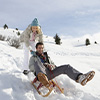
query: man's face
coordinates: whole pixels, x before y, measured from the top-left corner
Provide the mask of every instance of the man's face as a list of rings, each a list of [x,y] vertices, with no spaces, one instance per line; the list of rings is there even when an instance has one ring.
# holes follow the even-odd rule
[[[44,45],[38,45],[38,47],[36,49],[39,54],[42,54],[43,53]]]

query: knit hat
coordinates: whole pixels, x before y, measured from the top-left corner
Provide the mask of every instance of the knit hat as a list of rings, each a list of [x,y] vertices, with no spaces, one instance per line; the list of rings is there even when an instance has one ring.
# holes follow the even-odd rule
[[[39,22],[38,22],[37,18],[36,18],[32,21],[31,26],[39,26]]]

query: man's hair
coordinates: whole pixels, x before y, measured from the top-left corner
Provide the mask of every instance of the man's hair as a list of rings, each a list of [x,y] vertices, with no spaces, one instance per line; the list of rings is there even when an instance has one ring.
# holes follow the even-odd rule
[[[39,45],[45,45],[41,42],[38,42],[36,45],[36,49],[37,49]]]

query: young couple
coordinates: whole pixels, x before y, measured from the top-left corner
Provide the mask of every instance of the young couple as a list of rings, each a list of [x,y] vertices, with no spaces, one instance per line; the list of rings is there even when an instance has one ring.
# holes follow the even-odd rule
[[[23,42],[24,48],[24,56],[23,67],[28,69],[29,68],[34,74],[35,72],[35,74],[40,82],[42,82],[42,84],[47,85],[44,83],[48,83],[48,81],[62,74],[66,74],[68,76],[73,80],[78,83],[80,83],[83,87],[88,82],[94,77],[95,73],[94,71],[89,71],[89,72],[84,74],[81,72],[80,72],[71,66],[72,65],[67,64],[59,66],[56,66],[52,61],[48,55],[47,52],[44,52],[43,35],[41,28],[37,19],[36,17],[32,22],[21,35],[20,37],[20,41]],[[29,61],[29,51],[30,51],[32,55]],[[38,40],[38,43],[36,43],[36,40]],[[52,72],[54,74],[51,74],[51,70]]]

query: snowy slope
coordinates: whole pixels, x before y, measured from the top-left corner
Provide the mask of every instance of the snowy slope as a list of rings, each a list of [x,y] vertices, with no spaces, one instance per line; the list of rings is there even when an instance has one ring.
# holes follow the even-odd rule
[[[6,37],[6,39],[10,37],[11,38],[16,37],[20,37],[17,35],[19,31],[21,34],[22,32],[23,31],[14,29],[8,28],[10,29],[5,29],[0,27],[0,35],[1,35]]]
[[[10,47],[6,42],[2,41],[0,41],[0,86],[0,99],[7,100],[52,100],[100,100],[100,85],[99,87],[100,81],[100,43],[99,36],[100,38],[100,33],[98,33],[91,36],[89,36],[89,35],[78,38],[71,38],[63,37],[62,41],[62,45],[55,45],[54,42],[53,38],[51,37],[44,36],[44,38],[45,50],[49,52],[48,53],[51,58],[55,63],[56,65],[69,64],[73,66],[75,68],[84,73],[89,72],[87,71],[94,70],[96,73],[94,79],[85,86],[84,87],[70,79],[65,75],[61,75],[56,78],[56,81],[57,79],[59,85],[65,89],[64,94],[63,94],[52,92],[51,95],[45,98],[41,97],[36,91],[30,83],[29,79],[24,75],[22,74],[22,70],[25,68],[22,68],[23,54],[23,50],[21,49],[15,49],[14,47]],[[10,29],[6,30],[6,32],[1,28],[0,27],[0,32],[1,32],[8,35],[8,37],[10,33],[12,37],[13,32],[12,34],[13,29]],[[87,37],[89,37],[91,40],[92,44],[89,46],[84,46],[84,42]],[[93,43],[95,40],[99,43],[97,45]]]

